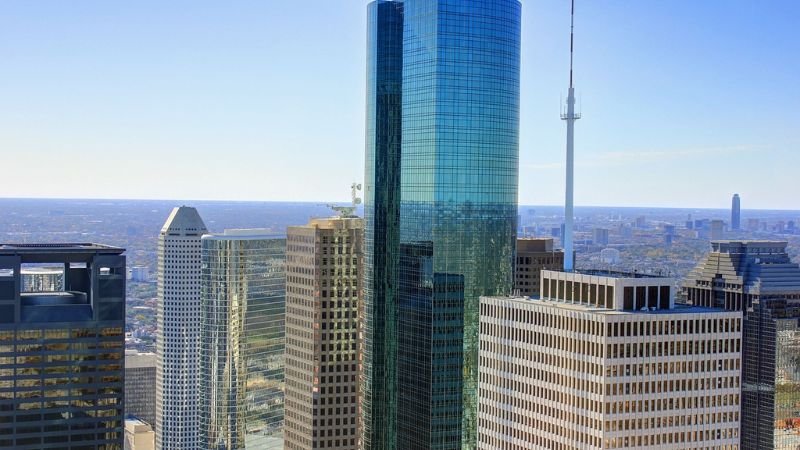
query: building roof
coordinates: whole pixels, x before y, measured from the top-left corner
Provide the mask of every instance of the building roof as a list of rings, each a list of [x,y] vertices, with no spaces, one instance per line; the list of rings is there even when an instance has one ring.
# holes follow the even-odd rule
[[[259,228],[254,229],[225,229],[223,233],[211,234],[206,234],[202,236],[202,241],[211,240],[256,240],[279,239],[285,239],[285,234],[275,232],[269,229]]]
[[[11,243],[7,244],[0,244],[0,256],[20,256],[23,263],[46,263],[69,262],[87,262],[97,255],[120,255],[125,252],[124,248],[117,247],[93,243],[48,243],[18,244]]]
[[[171,235],[175,236],[186,235],[194,235],[198,236],[209,232],[195,207],[181,206],[173,209],[161,230],[161,235]]]
[[[604,315],[663,315],[686,314],[709,313],[730,313],[734,311],[727,311],[721,308],[714,308],[683,304],[675,304],[673,308],[666,309],[644,310],[618,310],[583,304],[565,302],[538,298],[524,297],[509,297],[485,296],[480,299],[485,299],[509,301],[517,303],[557,308],[567,310]]]
[[[759,295],[790,293],[800,292],[800,266],[792,262],[785,250],[787,242],[762,240],[744,241],[727,240],[712,242],[712,250],[688,275],[683,284],[687,287],[696,287],[699,280],[710,286],[718,276],[727,284],[742,286],[743,292]],[[765,252],[759,250],[769,249]]]
[[[45,253],[59,253],[63,252],[76,253],[96,253],[119,254],[123,253],[126,249],[107,245],[92,243],[43,243],[19,244],[10,243],[6,244],[0,244],[0,255],[7,255]]]

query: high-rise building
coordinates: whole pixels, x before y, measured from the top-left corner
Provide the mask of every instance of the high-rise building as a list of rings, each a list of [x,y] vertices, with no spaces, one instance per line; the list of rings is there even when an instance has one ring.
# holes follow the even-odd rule
[[[800,443],[800,431],[794,424],[800,422],[800,413],[796,405],[800,405],[800,267],[791,261],[786,249],[788,243],[777,241],[718,241],[711,243],[711,251],[686,278],[684,284],[687,300],[695,305],[721,307],[728,310],[744,312],[742,387],[742,450],[793,449]]]
[[[612,449],[618,448],[661,449],[737,449],[740,437],[739,423],[741,344],[741,313],[709,308],[675,305],[672,293],[673,279],[644,276],[586,272],[558,272],[543,270],[541,299],[481,297],[478,448],[487,450]]]
[[[740,203],[740,199],[739,194],[734,194],[732,199],[731,222],[731,229],[737,231],[741,229],[741,220]]]
[[[227,230],[222,234],[202,236],[202,263],[200,321],[200,424],[198,449],[219,450],[247,449],[274,450],[283,449],[284,400],[285,302],[286,279],[285,272],[286,239],[263,230]]]
[[[94,244],[0,244],[0,447],[18,450],[58,449],[62,450],[95,448],[122,449],[124,436],[123,411],[124,399],[123,364],[124,352],[126,259],[124,249]],[[27,292],[22,291],[22,274],[26,264],[55,264],[63,268],[63,287],[57,291]]]
[[[710,221],[710,240],[719,240],[723,239],[724,235],[724,229],[725,225],[723,220],[715,219]]]
[[[286,382],[286,425],[285,437],[287,450],[324,449],[355,450],[359,448],[359,429],[360,325],[359,315],[362,308],[359,281],[362,265],[363,220],[356,217],[312,219],[307,225],[289,227],[287,231]]]
[[[162,229],[158,241],[157,333],[156,340],[157,368],[156,389],[156,450],[196,450],[199,445],[199,377],[200,301],[201,237],[207,230],[196,208],[181,206],[173,209]]]
[[[379,0],[369,4],[365,226],[365,300],[366,304],[364,405],[364,447],[378,449],[415,448],[475,448],[478,296],[508,293],[513,285],[513,265],[517,212],[521,3],[517,0],[419,0],[391,1]]]
[[[592,232],[592,236],[593,244],[595,245],[604,247],[608,245],[609,241],[609,230],[604,228],[594,228]]]
[[[125,415],[135,417],[153,426],[155,422],[156,402],[156,391],[155,393],[157,367],[156,354],[147,352],[138,352],[134,350],[126,350],[125,355]]]
[[[540,291],[540,273],[542,269],[558,270],[563,267],[564,254],[562,250],[554,250],[553,238],[518,238],[516,245],[515,281],[514,290],[517,295],[524,296],[538,296]]]

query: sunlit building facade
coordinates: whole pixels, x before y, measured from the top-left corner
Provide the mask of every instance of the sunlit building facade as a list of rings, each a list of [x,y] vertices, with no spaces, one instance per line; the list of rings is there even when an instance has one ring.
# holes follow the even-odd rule
[[[313,219],[307,225],[288,227],[287,235],[286,392],[286,450],[326,449],[337,450],[357,450],[359,446],[359,412],[360,340],[361,290],[359,283],[363,257],[363,219],[355,217],[340,217],[324,219]]]
[[[728,310],[744,312],[743,333],[742,407],[742,450],[797,449],[800,444],[800,266],[792,262],[786,250],[787,242],[775,241],[716,241],[711,243],[711,251],[686,278],[684,287],[687,300],[696,305],[721,307]]]
[[[156,387],[156,450],[197,450],[199,443],[199,384],[200,296],[201,236],[208,232],[202,219],[195,208],[182,206],[173,209],[161,230],[158,241],[157,318],[156,350],[157,360]]]
[[[21,450],[58,449],[93,449],[122,450],[124,435],[124,370],[125,286],[126,260],[123,249],[95,244],[24,244],[20,245],[0,245],[0,448]],[[23,265],[40,263],[57,264],[62,268],[62,289],[26,293],[23,288]]]
[[[200,423],[198,448],[213,450],[283,450],[284,396],[285,261],[286,239],[263,230],[226,230],[223,234],[205,235],[202,239],[202,265],[200,319],[200,376],[199,397]]]
[[[739,438],[742,313],[719,309],[674,305],[671,279],[628,275],[543,271],[541,299],[497,297],[481,297],[478,448],[485,450],[615,449],[620,448],[692,450],[738,450]]]
[[[379,1],[369,4],[366,188],[365,216],[366,231],[364,433],[365,448],[396,449],[470,449],[475,448],[478,316],[479,296],[507,294],[512,289],[517,214],[520,32],[521,4],[516,0],[431,1],[407,0],[401,2]]]

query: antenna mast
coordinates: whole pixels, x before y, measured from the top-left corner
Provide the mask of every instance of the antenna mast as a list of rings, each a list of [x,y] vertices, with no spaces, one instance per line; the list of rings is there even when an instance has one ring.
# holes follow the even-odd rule
[[[576,120],[580,119],[580,114],[575,112],[575,97],[573,83],[574,26],[574,0],[571,0],[570,46],[570,62],[569,85],[566,108],[566,112],[561,114],[561,119],[566,121],[567,125],[566,162],[566,185],[565,208],[565,227],[563,239],[564,253],[564,271],[569,272],[574,271],[573,229],[574,223],[574,124]]]

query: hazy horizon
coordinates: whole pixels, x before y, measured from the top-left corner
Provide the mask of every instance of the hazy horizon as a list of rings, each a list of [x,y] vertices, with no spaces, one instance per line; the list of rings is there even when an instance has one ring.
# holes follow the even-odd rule
[[[198,198],[255,201],[291,198],[302,202],[329,196],[348,200],[350,182],[363,180],[366,70],[366,1],[240,2],[229,4],[200,0],[190,3],[146,0],[133,3],[90,0],[79,2],[10,0],[3,3],[0,18],[0,55],[5,63],[0,76],[0,146],[4,154],[4,195],[11,197],[124,198]],[[731,194],[739,192],[744,208],[789,209],[797,206],[797,169],[800,165],[800,111],[792,106],[800,102],[800,59],[800,41],[793,32],[800,2],[777,0],[766,5],[744,0],[717,2],[577,2],[575,22],[575,85],[583,118],[576,125],[576,171],[575,200],[577,204],[678,207],[682,201],[700,207],[729,207]],[[569,57],[569,2],[523,2],[520,155],[520,203],[557,205],[563,203],[565,128],[558,115],[567,90]]]

